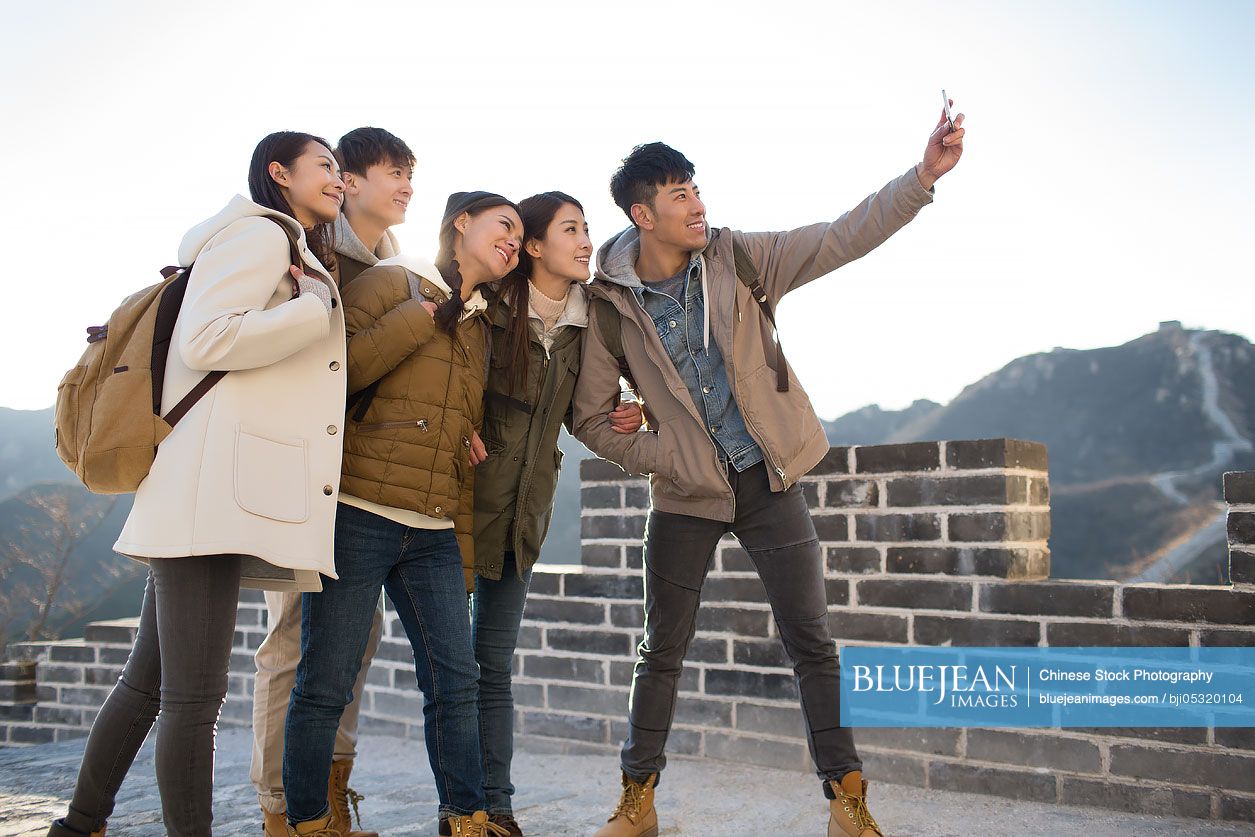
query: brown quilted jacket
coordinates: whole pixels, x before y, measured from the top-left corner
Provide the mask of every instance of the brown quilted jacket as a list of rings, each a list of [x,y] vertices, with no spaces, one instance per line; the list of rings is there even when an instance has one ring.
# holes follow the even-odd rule
[[[368,501],[454,521],[464,566],[473,569],[473,469],[469,464],[470,438],[482,424],[487,322],[482,312],[463,320],[453,338],[436,328],[433,319],[411,293],[411,273],[398,264],[380,264],[367,269],[342,290],[348,345],[348,392],[358,393],[377,383],[364,415],[359,412],[359,402],[351,405],[346,423],[341,492]],[[440,304],[448,294],[430,278],[413,273],[420,298]]]

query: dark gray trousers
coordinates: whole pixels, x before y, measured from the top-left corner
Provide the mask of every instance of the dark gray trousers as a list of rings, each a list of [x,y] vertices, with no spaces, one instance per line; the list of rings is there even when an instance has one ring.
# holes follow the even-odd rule
[[[838,656],[829,631],[823,560],[814,526],[799,484],[780,494],[771,491],[765,464],[759,464],[740,474],[731,469],[728,476],[736,497],[736,516],[732,524],[650,509],[644,541],[645,625],[631,688],[628,736],[621,753],[622,771],[638,782],[666,767],[665,745],[672,722],[679,679],[686,652],[695,632],[702,585],[709,571],[719,539],[730,530],[747,551],[765,587],[778,632],[794,668],[811,755],[821,779],[839,779],[849,771],[862,769],[850,730],[839,725],[840,674]]]
[[[160,711],[156,742],[155,769],[167,834],[176,837],[210,837],[215,727],[227,691],[229,660],[234,637],[241,564],[239,555],[213,555],[151,560],[137,636],[124,670],[92,725],[72,800],[66,817],[52,825],[48,837],[73,837],[99,830],[113,810],[116,795],[138,751]]]

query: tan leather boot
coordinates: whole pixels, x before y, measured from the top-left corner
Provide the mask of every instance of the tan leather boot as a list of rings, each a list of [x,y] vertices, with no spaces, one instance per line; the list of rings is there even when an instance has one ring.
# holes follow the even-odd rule
[[[360,813],[358,803],[366,798],[347,786],[353,766],[352,760],[333,761],[329,778],[328,797],[332,818],[332,824],[348,837],[379,837],[378,833],[373,831],[353,830],[349,812],[350,803],[357,820],[359,830],[361,826]]]
[[[447,821],[450,834],[454,837],[507,837],[508,832],[491,821],[486,811],[477,811],[470,815],[449,817]]]
[[[346,837],[345,832],[332,827],[332,817],[329,813],[326,817],[315,820],[309,821],[293,826],[285,823],[287,837]]]
[[[659,832],[657,815],[654,805],[654,787],[658,774],[651,774],[644,783],[634,782],[625,773],[621,779],[623,788],[619,803],[605,826],[595,832],[594,837],[657,837]]]
[[[832,779],[829,783],[836,796],[830,803],[830,820],[828,826],[828,837],[883,837],[883,833],[867,808],[866,801],[867,781],[862,778],[861,771],[850,771],[838,782]]]
[[[273,813],[262,807],[263,819],[263,837],[284,837],[288,834],[286,813]]]

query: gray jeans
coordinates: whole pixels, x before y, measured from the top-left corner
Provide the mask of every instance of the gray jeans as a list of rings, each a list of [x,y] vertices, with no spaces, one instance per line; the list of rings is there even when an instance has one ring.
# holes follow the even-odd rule
[[[171,837],[208,837],[211,833],[215,725],[227,691],[229,659],[234,636],[241,563],[238,555],[213,555],[151,560],[137,636],[124,670],[92,725],[74,794],[66,817],[53,824],[48,837],[69,837],[91,833],[104,826],[114,807],[115,797],[138,751],[160,711],[156,741],[155,766],[165,828]]]
[[[732,524],[651,509],[647,521],[644,549],[645,626],[631,688],[628,735],[621,754],[623,772],[638,782],[666,767],[665,744],[672,723],[678,683],[686,651],[695,633],[701,590],[720,538],[730,530],[747,551],[765,587],[780,637],[794,668],[811,756],[822,779],[838,779],[850,770],[862,770],[850,729],[839,726],[840,663],[828,627],[823,560],[816,533],[799,484],[782,493],[772,493],[764,463],[740,473],[730,470],[729,477],[736,499],[736,516]]]

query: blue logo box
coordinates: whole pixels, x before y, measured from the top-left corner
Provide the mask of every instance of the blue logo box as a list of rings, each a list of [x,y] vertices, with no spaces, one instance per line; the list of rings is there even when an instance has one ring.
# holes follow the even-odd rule
[[[1042,648],[966,647],[851,647],[841,650],[841,725],[854,727],[1255,727],[1255,648],[1108,647]]]

